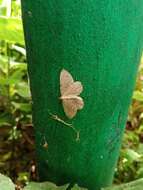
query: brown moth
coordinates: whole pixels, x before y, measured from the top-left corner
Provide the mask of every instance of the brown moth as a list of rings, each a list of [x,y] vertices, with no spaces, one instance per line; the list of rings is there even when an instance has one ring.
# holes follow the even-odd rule
[[[70,73],[64,69],[63,69],[60,74],[60,89],[61,95],[60,99],[62,100],[62,104],[63,104],[64,111],[67,117],[71,119],[72,118],[76,115],[77,111],[82,109],[84,105],[83,99],[79,96],[82,91],[83,91],[83,87],[80,81],[74,81]]]

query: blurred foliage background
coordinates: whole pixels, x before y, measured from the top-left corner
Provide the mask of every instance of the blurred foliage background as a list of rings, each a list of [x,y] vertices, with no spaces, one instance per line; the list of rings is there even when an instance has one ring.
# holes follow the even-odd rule
[[[37,180],[38,178],[36,172],[35,158],[34,135],[32,124],[31,111],[31,98],[29,89],[27,72],[26,53],[25,49],[21,17],[20,0],[0,0],[0,172],[9,176],[18,185],[24,185],[30,180]],[[134,91],[132,101],[130,108],[124,136],[120,153],[120,156],[117,167],[115,171],[115,177],[114,182],[118,184],[131,181],[143,177],[143,59],[142,59],[139,67],[135,90]]]

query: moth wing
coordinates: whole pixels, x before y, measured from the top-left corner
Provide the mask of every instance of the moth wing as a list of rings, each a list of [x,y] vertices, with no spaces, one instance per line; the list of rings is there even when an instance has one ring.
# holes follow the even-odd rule
[[[64,111],[68,118],[69,117],[71,120],[76,114],[78,109],[82,109],[84,105],[84,103],[81,97],[76,97],[78,98],[70,99],[63,99],[63,103]]]
[[[74,81],[70,73],[64,69],[63,69],[60,74],[60,87],[61,95],[63,95],[65,91],[67,91],[68,88]]]
[[[84,102],[82,98],[77,96],[74,100],[75,103],[78,110],[82,109],[84,105]]]
[[[73,82],[66,90],[63,94],[65,96],[72,95],[77,96],[83,91],[83,87],[81,83],[82,82],[77,81],[75,82]]]

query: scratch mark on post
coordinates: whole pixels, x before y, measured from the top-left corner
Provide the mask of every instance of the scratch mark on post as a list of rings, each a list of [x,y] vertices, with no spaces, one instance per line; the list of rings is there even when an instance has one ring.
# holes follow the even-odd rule
[[[54,114],[49,114],[53,117],[52,118],[62,123],[67,126],[72,127],[72,124],[66,122],[60,118],[56,115]]]
[[[117,122],[117,125],[116,132],[115,136],[110,139],[107,145],[109,148],[110,146],[109,150],[109,154],[114,150],[116,145],[114,144],[115,140],[117,145],[117,141],[118,143],[120,139],[121,131],[120,126],[122,118],[121,117],[121,111],[119,111]]]
[[[49,112],[49,114],[52,118],[53,119],[63,124],[64,124],[64,126],[70,127],[76,134],[76,141],[79,141],[80,139],[80,131],[79,131],[70,123],[65,122],[65,121],[55,114],[53,114]]]

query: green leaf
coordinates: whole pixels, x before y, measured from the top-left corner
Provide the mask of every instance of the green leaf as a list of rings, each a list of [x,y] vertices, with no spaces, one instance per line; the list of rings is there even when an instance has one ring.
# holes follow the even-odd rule
[[[76,184],[70,189],[73,190],[88,190],[86,188],[80,187]]]
[[[9,76],[4,78],[4,77],[0,79],[0,84],[3,85],[10,85],[19,83],[22,79],[23,73],[23,71],[21,70],[16,70]]]
[[[137,178],[143,178],[143,167],[139,168],[139,170],[137,172]]]
[[[31,112],[31,104],[27,103],[21,103],[11,102],[13,106],[14,106],[16,110],[20,110],[28,113]]]
[[[129,161],[133,162],[131,161],[138,161],[141,156],[141,155],[134,151],[135,150],[130,149],[126,149],[126,157]]]
[[[30,93],[30,89],[28,83],[22,82],[18,84],[15,90],[15,93],[19,94],[20,96],[26,98],[30,98],[31,97]]]
[[[15,45],[12,45],[12,49],[16,50],[17,51],[23,55],[26,56],[26,52],[25,48]]]
[[[128,183],[117,186],[110,187],[106,188],[102,188],[101,190],[143,190],[143,178],[141,178],[141,179]]]
[[[133,95],[133,99],[138,100],[136,101],[141,101],[142,103],[143,99],[143,92],[138,91],[134,91]]]
[[[54,184],[50,182],[36,183],[38,182],[31,182],[23,189],[26,190],[66,190],[69,185],[67,184],[63,186],[59,186],[59,187]]]
[[[10,61],[10,69],[14,69],[17,70],[15,69],[21,70],[27,72],[27,64],[25,63],[20,62]]]
[[[12,115],[8,113],[2,113],[4,114],[0,114],[0,127],[7,125],[11,125],[12,121]]]
[[[64,190],[68,189],[69,185],[70,184],[66,184],[62,186],[56,186],[54,183],[48,182],[39,183],[35,182],[31,182],[23,189],[26,190]],[[71,189],[72,190],[87,190],[84,188],[79,187],[76,183]]]
[[[0,6],[0,13],[1,17],[2,15],[6,15],[6,7],[4,6]]]
[[[24,39],[23,32],[22,23],[21,19],[15,18],[4,17],[0,17],[0,40],[3,40],[14,43],[18,43],[24,45]]]
[[[30,176],[29,172],[21,172],[17,174],[19,175],[18,176],[17,180],[23,182],[21,181],[25,182],[29,181]]]
[[[0,156],[0,162],[4,162],[11,158],[12,152],[8,152],[5,154]]]
[[[3,55],[0,55],[0,70],[1,70],[5,73],[7,72],[7,68],[8,62],[7,64],[8,60],[8,57]]]
[[[15,186],[11,180],[11,179],[1,174],[0,175],[0,189],[3,190],[15,190]]]

